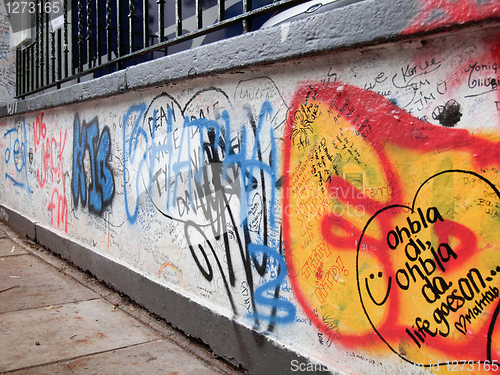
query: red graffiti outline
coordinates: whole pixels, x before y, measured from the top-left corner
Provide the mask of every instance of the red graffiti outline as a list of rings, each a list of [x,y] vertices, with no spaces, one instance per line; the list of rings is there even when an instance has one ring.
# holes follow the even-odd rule
[[[42,157],[42,165],[43,177],[39,167],[37,170],[37,177],[40,188],[44,188],[47,182],[50,171],[51,181],[53,184],[55,178],[60,180],[62,184],[62,194],[57,187],[54,187],[50,196],[50,201],[47,207],[50,214],[51,225],[54,225],[54,212],[57,207],[56,215],[58,228],[62,223],[64,226],[64,231],[67,232],[68,220],[68,206],[65,186],[63,164],[63,155],[67,139],[67,130],[64,130],[64,137],[61,129],[59,132],[59,142],[53,137],[47,136],[47,127],[43,120],[44,114],[42,111],[40,118],[38,115],[33,123],[34,143],[34,152],[37,153],[37,146],[42,145],[41,153]]]
[[[479,4],[477,0],[461,0],[457,1],[449,0],[420,0],[421,8],[418,14],[410,24],[403,32],[403,34],[410,34],[423,31],[427,31],[438,28],[475,21],[478,21],[500,15],[500,4],[496,1]],[[436,12],[442,12],[445,16],[436,17]]]

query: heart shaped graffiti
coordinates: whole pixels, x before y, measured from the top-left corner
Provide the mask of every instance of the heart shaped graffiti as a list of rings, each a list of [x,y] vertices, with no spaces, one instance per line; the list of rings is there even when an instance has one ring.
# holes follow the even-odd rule
[[[282,256],[282,244],[277,216],[281,172],[278,160],[278,143],[286,107],[277,88],[269,78],[261,77],[242,82],[237,86],[232,99],[223,89],[212,87],[193,93],[187,91],[175,98],[167,93],[162,93],[153,98],[151,102],[132,106],[123,118],[123,150],[124,170],[128,171],[129,180],[124,174],[125,206],[128,220],[132,223],[153,212],[161,213],[170,227],[170,233],[174,243],[181,248],[188,248],[196,269],[201,276],[197,289],[213,294],[224,290],[228,298],[210,299],[220,306],[228,304],[234,313],[240,315],[247,314],[257,327],[264,320],[268,331],[272,331],[275,324],[294,322],[295,306],[280,296],[280,288],[286,276],[286,265]],[[154,223],[147,219],[140,223],[149,232]],[[256,286],[253,278],[265,280]],[[165,275],[163,265],[158,274]],[[160,234],[164,228],[155,228]],[[163,264],[172,263],[164,259]]]
[[[411,207],[395,205],[382,208],[371,217],[362,232],[357,249],[357,277],[358,289],[364,311],[374,330],[393,352],[409,362],[418,363],[443,362],[465,358],[476,361],[492,361],[491,343],[499,307],[498,303],[500,279],[497,275],[500,265],[488,261],[499,250],[491,248],[491,231],[499,232],[498,218],[490,214],[487,207],[500,205],[500,193],[490,181],[473,172],[458,170],[447,170],[439,173],[426,180],[417,191]],[[430,203],[425,198],[435,185],[446,185],[453,187],[454,195],[439,199],[439,203]],[[408,208],[408,213],[401,214],[388,226],[386,216],[399,208]],[[449,348],[450,344],[458,352],[452,359],[447,353],[437,358],[434,351]],[[467,199],[461,209],[448,209],[454,206],[455,197],[467,194]],[[473,221],[480,222],[486,233],[482,234],[474,233],[470,228]],[[472,191],[467,182],[473,178],[481,188]],[[360,250],[366,244],[377,249],[371,254]],[[490,245],[490,250],[481,247]]]

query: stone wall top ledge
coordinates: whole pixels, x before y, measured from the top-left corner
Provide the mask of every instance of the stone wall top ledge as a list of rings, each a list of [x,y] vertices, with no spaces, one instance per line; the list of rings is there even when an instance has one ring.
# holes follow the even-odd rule
[[[448,12],[450,16],[430,22],[428,16],[435,10],[428,0],[365,0],[345,7],[295,21],[206,45],[148,62],[87,82],[76,84],[7,105],[0,106],[0,117],[57,107],[83,101],[107,97],[127,91],[249,66],[276,62],[322,52],[352,48],[386,42],[398,41],[419,35],[434,33],[457,26],[461,27],[480,22],[496,23],[500,18],[500,2],[495,1],[482,11],[479,4],[474,12],[464,8]]]

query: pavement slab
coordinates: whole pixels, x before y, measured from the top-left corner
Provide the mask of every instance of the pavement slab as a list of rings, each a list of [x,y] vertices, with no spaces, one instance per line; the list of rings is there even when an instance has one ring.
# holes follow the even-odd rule
[[[1,257],[24,254],[30,254],[20,246],[15,244],[14,242],[7,238],[2,238],[0,232],[0,257]]]
[[[207,366],[204,362],[166,339],[146,343],[106,352],[77,358],[44,366],[39,366],[9,373],[9,375],[88,375],[94,374],[119,375],[138,375],[151,374],[174,375],[217,375],[221,373]]]
[[[52,375],[97,374],[101,375],[156,374],[208,375],[219,374],[237,375],[245,372],[214,356],[210,351],[126,297],[109,288],[103,283],[23,236],[16,234],[0,221],[0,374]]]
[[[53,305],[99,298],[98,294],[89,289],[72,279],[64,275],[58,270],[49,264],[32,255],[20,255],[18,256],[7,256],[0,259],[0,313],[19,310],[42,307]]]
[[[87,301],[64,304],[53,307],[24,310],[4,313],[0,315],[0,351],[2,358],[0,365],[0,371],[10,371],[28,367],[101,352],[157,340],[161,338],[157,333],[142,325],[136,320],[106,301],[97,299]]]

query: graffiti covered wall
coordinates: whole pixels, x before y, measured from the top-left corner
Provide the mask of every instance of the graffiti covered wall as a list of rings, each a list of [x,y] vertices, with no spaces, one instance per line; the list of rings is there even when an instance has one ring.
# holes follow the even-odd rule
[[[3,118],[0,123],[1,173],[1,204],[15,209],[42,225],[177,292],[190,299],[311,359],[310,363],[291,362],[289,371],[309,371],[315,363],[325,370],[359,373],[497,372],[500,353],[498,326],[500,275],[499,228],[500,218],[499,53],[500,29],[492,28],[331,54],[203,78],[41,112]]]

